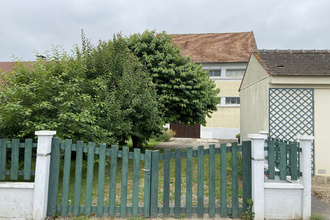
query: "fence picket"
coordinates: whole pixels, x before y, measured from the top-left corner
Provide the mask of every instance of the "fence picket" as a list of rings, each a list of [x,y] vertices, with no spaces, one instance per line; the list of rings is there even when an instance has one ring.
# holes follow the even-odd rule
[[[32,139],[27,139],[25,140],[24,149],[24,174],[23,179],[26,180],[30,180],[31,178],[31,174],[32,156]]]
[[[175,199],[174,210],[174,214],[175,218],[179,218],[181,213],[181,148],[176,148],[175,151]]]
[[[286,144],[282,142],[281,141],[279,145],[280,151],[280,180],[285,180],[286,178],[286,164],[287,160],[286,156],[287,156],[286,148]]]
[[[5,178],[6,165],[7,155],[6,156],[7,148],[7,140],[5,139],[0,139],[0,180],[4,180]]]
[[[297,180],[298,175],[297,164],[298,164],[297,161],[298,161],[297,158],[297,144],[295,143],[291,144],[290,145],[290,158],[291,168],[290,166],[291,172],[291,180]]]
[[[209,218],[214,218],[215,216],[215,145],[210,145],[209,148]]]
[[[191,218],[192,216],[192,189],[193,171],[193,149],[192,147],[188,147],[187,149],[186,168],[186,216],[187,218]]]
[[[99,150],[100,148],[99,157],[98,184],[97,204],[97,217],[101,217],[103,216],[104,208],[104,193],[105,175],[105,159],[106,155],[105,153],[106,149],[106,145],[105,144],[101,144]]]
[[[268,145],[268,178],[272,180],[276,179],[275,178],[275,144],[274,142],[270,142]]]
[[[133,173],[133,180],[132,205],[132,216],[135,217],[138,215],[138,208],[139,190],[139,184],[140,158],[140,149],[136,148],[134,150]]]
[[[13,139],[12,142],[11,161],[11,180],[17,180],[18,178],[18,173],[19,155],[19,139]]]
[[[251,165],[252,167],[251,160],[251,142],[249,141],[243,141],[242,146],[242,150],[243,170],[243,212],[247,211],[247,199],[251,199],[252,197],[252,178]]]
[[[117,167],[117,162],[118,148],[117,146],[113,146],[111,147],[110,160],[110,179],[109,202],[109,216],[113,217],[115,214],[116,187],[116,183]]]
[[[85,209],[85,215],[90,216],[92,212],[92,198],[93,190],[93,186],[94,162],[94,156],[95,144],[93,143],[89,143],[87,147],[88,151],[87,165],[86,184],[86,190]]]
[[[122,166],[121,185],[121,200],[120,211],[120,215],[121,217],[125,217],[127,213],[126,207],[127,205],[127,190],[128,172],[128,160],[129,148],[127,147],[123,147],[122,152]]]
[[[204,214],[204,146],[198,146],[198,170],[197,177],[198,175],[197,194],[197,217],[199,218],[203,218]]]
[[[59,181],[60,161],[60,145],[61,139],[59,138],[52,138],[51,156],[50,167],[50,174],[51,172],[49,183],[48,202],[48,206],[47,215],[50,216],[55,216],[57,211],[58,188]]]
[[[63,180],[62,199],[62,210],[61,215],[63,216],[67,216],[68,214],[69,190],[70,174],[71,160],[71,156],[72,140],[67,139],[65,142],[65,150],[64,161]]]
[[[157,149],[156,151],[152,151],[151,170],[151,193],[150,197],[151,202],[150,207],[150,216],[153,217],[157,217],[158,211],[158,184],[159,158],[159,152]]]
[[[238,212],[238,191],[239,187],[238,182],[238,150],[237,143],[232,143],[232,216],[233,218],[237,218],[239,213]]]
[[[81,140],[77,142],[76,157],[75,175],[74,194],[73,212],[73,216],[78,216],[80,213],[80,202],[81,186],[82,174],[82,170],[83,152],[84,144]]]
[[[225,143],[222,143],[220,146],[220,152],[221,150],[220,157],[220,188],[220,216],[223,217],[227,217],[227,147]]]
[[[151,152],[150,150],[146,150],[145,153],[145,164],[144,173],[145,177],[144,181],[144,217],[149,217],[150,215],[150,181],[151,159]]]
[[[169,203],[170,185],[170,149],[165,149],[164,152],[164,180],[163,199],[163,217],[168,217],[168,216],[170,212]]]

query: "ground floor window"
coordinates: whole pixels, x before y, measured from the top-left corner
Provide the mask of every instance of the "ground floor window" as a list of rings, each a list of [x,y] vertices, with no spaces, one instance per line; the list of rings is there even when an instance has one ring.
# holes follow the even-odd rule
[[[227,107],[225,106],[229,107],[236,106],[234,107],[239,106],[240,106],[240,97],[223,97],[219,96],[221,99],[219,104],[217,105],[221,107]]]

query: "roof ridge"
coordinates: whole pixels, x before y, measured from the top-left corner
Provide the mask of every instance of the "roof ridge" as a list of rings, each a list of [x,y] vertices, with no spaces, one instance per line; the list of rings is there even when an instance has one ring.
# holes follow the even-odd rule
[[[253,33],[253,31],[247,31],[243,32],[233,32],[217,33],[193,33],[177,34],[172,34],[166,33],[169,35],[200,35],[215,34],[236,34],[249,33]]]
[[[329,49],[317,50],[319,49],[307,49],[309,50],[302,49],[298,50],[284,49],[255,49],[251,51],[253,52],[252,53],[284,53],[291,53],[289,54],[296,53],[330,53]]]

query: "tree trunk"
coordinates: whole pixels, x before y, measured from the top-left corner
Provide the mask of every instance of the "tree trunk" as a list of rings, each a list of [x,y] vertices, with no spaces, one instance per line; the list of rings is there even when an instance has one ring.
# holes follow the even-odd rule
[[[138,137],[134,136],[131,137],[132,139],[133,148],[138,148],[142,149],[143,147],[141,142]]]

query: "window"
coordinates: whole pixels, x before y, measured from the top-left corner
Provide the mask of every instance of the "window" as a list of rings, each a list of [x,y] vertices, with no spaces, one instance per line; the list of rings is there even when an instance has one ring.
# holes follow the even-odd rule
[[[221,70],[208,70],[209,72],[209,76],[212,77],[220,77],[221,75]]]
[[[217,107],[239,107],[240,105],[240,97],[221,97],[220,103],[218,103]],[[216,96],[219,97],[221,96]]]
[[[226,97],[225,100],[225,105],[239,105],[240,103],[240,97]]]
[[[239,77],[243,77],[245,70],[243,69],[227,69],[226,72],[226,77],[233,77],[237,78]]]

